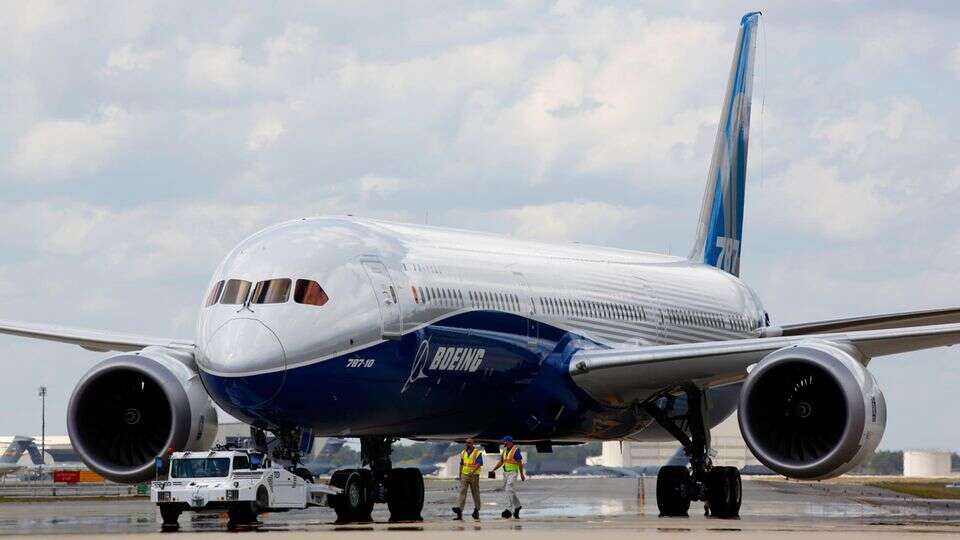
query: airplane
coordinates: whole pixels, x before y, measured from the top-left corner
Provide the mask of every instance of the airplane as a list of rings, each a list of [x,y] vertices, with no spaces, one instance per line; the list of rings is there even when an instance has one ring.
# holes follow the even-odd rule
[[[301,465],[307,469],[313,476],[329,475],[339,467],[332,462],[333,456],[346,444],[346,440],[338,437],[329,437],[320,451],[315,458],[301,460]],[[440,469],[439,462],[444,461],[446,452],[451,443],[441,442],[430,442],[425,452],[419,461],[413,467],[417,468],[425,476],[434,474]]]
[[[431,442],[418,463],[414,465],[420,472],[424,476],[436,474],[440,469],[441,462],[445,461],[448,452],[451,446],[449,442]]]
[[[43,458],[32,437],[19,436],[15,436],[11,442],[0,456],[0,476],[4,476],[22,471],[27,466],[20,463],[22,455],[27,452],[30,457],[31,463],[35,466],[39,466],[44,464]]]
[[[599,465],[586,465],[578,467],[569,473],[574,476],[594,476],[617,477],[641,477],[657,475],[660,469],[664,466],[686,466],[687,460],[685,449],[680,446],[663,465],[656,465],[625,467],[614,467]]]
[[[346,443],[345,439],[337,437],[329,437],[325,442],[319,453],[315,457],[303,460],[301,460],[301,465],[307,469],[313,476],[328,475],[339,467],[331,462],[333,457]]]
[[[706,501],[715,518],[736,518],[742,505],[739,470],[712,465],[710,429],[736,410],[744,440],[759,461],[782,476],[803,479],[830,478],[849,470],[876,449],[886,424],[886,401],[867,365],[871,358],[960,343],[960,309],[951,308],[774,326],[757,293],[739,277],[755,43],[759,13],[747,13],[740,24],[693,247],[688,257],[579,245],[557,245],[483,233],[344,216],[295,219],[266,228],[241,241],[216,268],[199,307],[196,335],[192,340],[149,337],[15,321],[0,321],[0,332],[79,345],[89,350],[119,352],[95,365],[77,383],[68,405],[68,433],[88,467],[117,482],[139,482],[153,477],[154,457],[168,448],[195,450],[210,448],[217,425],[213,402],[235,417],[279,438],[274,457],[296,464],[305,434],[360,438],[362,467],[336,471],[329,481],[344,491],[331,499],[339,521],[368,521],[374,504],[387,503],[392,519],[419,519],[423,503],[423,475],[414,468],[393,468],[389,453],[396,439],[461,441],[470,436],[489,446],[508,434],[523,445],[614,440],[679,440],[689,463],[659,468],[656,497],[661,516],[687,516],[691,501]]]

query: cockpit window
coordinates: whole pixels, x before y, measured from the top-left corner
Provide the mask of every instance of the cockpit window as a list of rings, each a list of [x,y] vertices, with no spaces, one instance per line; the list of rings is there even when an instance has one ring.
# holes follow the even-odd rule
[[[224,281],[220,280],[222,281],[217,282],[211,290],[205,302],[205,306],[209,307],[217,302],[222,291],[224,286]]]
[[[220,300],[220,304],[243,304],[247,298],[252,284],[248,281],[234,279],[230,279],[225,282],[222,296]]]
[[[277,279],[262,281],[257,284],[254,290],[251,302],[254,304],[261,304],[284,303],[288,301],[291,284],[291,280],[286,277],[281,279]]]
[[[329,299],[326,293],[318,283],[312,280],[298,279],[296,283],[296,287],[294,297],[295,302],[302,304],[321,306],[325,305]]]

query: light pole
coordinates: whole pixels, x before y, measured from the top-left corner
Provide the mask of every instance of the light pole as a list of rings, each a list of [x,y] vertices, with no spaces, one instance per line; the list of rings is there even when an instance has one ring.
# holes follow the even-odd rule
[[[43,481],[43,466],[45,458],[45,399],[47,395],[47,389],[45,386],[41,386],[38,393],[41,398],[42,408],[41,440],[41,456],[39,467],[39,480]]]

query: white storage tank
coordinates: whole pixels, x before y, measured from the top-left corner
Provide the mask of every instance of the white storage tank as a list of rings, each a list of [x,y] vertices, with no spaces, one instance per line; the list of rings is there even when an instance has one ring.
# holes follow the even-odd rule
[[[918,449],[914,450],[905,450],[903,454],[903,473],[905,477],[947,477],[951,475],[951,452],[948,450],[936,449]]]

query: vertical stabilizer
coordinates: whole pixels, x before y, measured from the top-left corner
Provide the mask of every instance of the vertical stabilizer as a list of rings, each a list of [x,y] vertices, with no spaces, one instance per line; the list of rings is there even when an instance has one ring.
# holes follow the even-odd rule
[[[37,450],[33,439],[29,437],[19,436],[15,436],[13,440],[7,447],[0,457],[0,464],[8,465],[18,463],[24,452],[29,452],[36,465],[36,458],[33,454],[35,451],[39,456],[39,450]]]
[[[735,275],[739,275],[743,220],[745,183],[751,104],[753,71],[757,28],[760,12],[752,12],[743,16],[723,105],[700,214],[697,236],[690,256],[692,260],[714,266]]]

